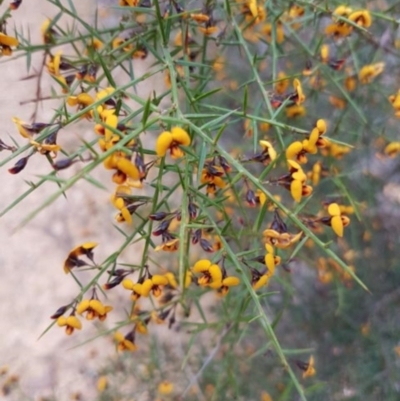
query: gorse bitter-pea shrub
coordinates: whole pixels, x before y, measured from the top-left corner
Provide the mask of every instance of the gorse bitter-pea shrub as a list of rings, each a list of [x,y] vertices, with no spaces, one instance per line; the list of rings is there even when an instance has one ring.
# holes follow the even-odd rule
[[[115,220],[124,237],[121,247],[102,263],[96,257],[95,237],[71,250],[60,267],[79,284],[77,292],[53,313],[54,324],[70,335],[84,328],[83,320],[110,320],[117,309],[130,311],[125,320],[104,335],[111,335],[118,351],[132,353],[147,342],[138,336],[152,331],[155,325],[164,324],[172,329],[179,323],[190,321],[192,308],[202,309],[203,294],[213,292],[222,327],[258,321],[284,375],[288,373],[301,399],[305,400],[307,381],[316,380],[318,365],[311,354],[288,360],[265,308],[272,293],[268,288],[275,280],[277,292],[284,282],[289,283],[293,265],[304,259],[322,285],[340,284],[350,288],[355,284],[368,288],[358,277],[353,257],[342,258],[344,251],[352,248],[347,233],[354,218],[360,219],[365,208],[340,181],[346,174],[346,155],[357,150],[357,135],[341,131],[342,121],[349,116],[356,124],[367,123],[368,98],[366,88],[385,76],[385,64],[377,53],[368,61],[360,49],[377,46],[373,23],[383,15],[366,8],[333,2],[236,0],[212,1],[144,0],[115,0],[114,5],[121,13],[121,21],[113,28],[92,27],[74,12],[73,3],[52,0],[57,14],[41,24],[42,44],[33,44],[20,32],[11,33],[10,27],[24,5],[22,0],[7,5],[0,21],[0,50],[3,57],[41,52],[45,58],[40,72],[52,77],[52,98],[58,98],[59,105],[50,121],[23,121],[14,113],[13,145],[1,140],[0,149],[9,155],[2,163],[12,175],[29,168],[29,159],[42,157],[48,160],[49,177],[56,177],[60,171],[79,163],[80,171],[69,180],[60,180],[58,196],[73,189],[74,184],[95,169],[104,169],[114,187],[110,200],[115,210]],[[83,119],[93,124],[93,139],[69,153],[57,143],[65,128]],[[133,242],[142,250],[140,265],[119,264],[119,254]],[[400,143],[384,137],[379,150],[381,157],[396,157],[400,152]],[[387,90],[388,118],[400,117],[400,95]],[[137,84],[158,79],[157,87],[148,98],[135,91]],[[118,290],[124,297],[123,304],[108,305],[107,293]],[[75,26],[65,29],[61,24],[64,15],[74,18]],[[149,66],[141,76],[134,75],[132,64]],[[83,284],[79,277],[81,270],[93,272],[91,279]],[[172,394],[172,383],[164,382],[159,394]],[[31,218],[50,203],[55,197],[33,211]],[[204,315],[203,331],[209,326]]]

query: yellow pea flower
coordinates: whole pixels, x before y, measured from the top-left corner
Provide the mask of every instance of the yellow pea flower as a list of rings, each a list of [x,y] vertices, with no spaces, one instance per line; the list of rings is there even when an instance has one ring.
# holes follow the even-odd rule
[[[265,256],[265,264],[267,268],[268,269],[266,274],[269,278],[272,277],[275,271],[275,267],[281,263],[281,259],[279,256],[275,256],[275,251],[272,245],[268,243],[266,243],[265,247],[267,252]]]
[[[207,193],[214,193],[217,188],[223,189],[227,185],[222,177],[225,173],[224,169],[220,166],[213,164],[210,160],[210,162],[207,161],[202,171],[200,179],[200,184],[207,184]]]
[[[108,386],[108,382],[107,377],[103,375],[104,376],[100,376],[97,381],[97,389],[100,393],[105,391],[106,390]]]
[[[67,99],[67,104],[70,106],[75,106],[77,105],[82,107],[86,107],[94,103],[94,100],[92,96],[87,93],[83,92],[75,96],[69,96]]]
[[[267,200],[267,197],[264,192],[263,192],[259,189],[257,189],[255,193],[256,202],[261,206],[263,206]]]
[[[125,157],[116,157],[115,164],[115,168],[118,170],[122,172],[127,176],[134,180],[139,180],[140,176],[139,172],[137,168],[130,160]]]
[[[325,155],[329,154],[333,157],[337,159],[340,159],[345,155],[351,151],[351,148],[347,146],[328,142],[328,143],[325,149],[323,149],[323,154]]]
[[[392,106],[396,109],[400,109],[400,90],[398,90],[398,92],[394,95],[389,96],[389,100],[392,104]]]
[[[400,152],[400,142],[391,142],[385,147],[384,152],[386,155],[392,158],[393,158],[399,154]]]
[[[339,205],[336,203],[331,203],[328,207],[328,212],[331,216],[329,223],[333,230],[339,237],[343,237],[344,226],[345,227],[350,224],[350,220],[347,216],[341,215],[341,211]]]
[[[269,393],[268,393],[264,391],[261,394],[261,401],[273,401],[272,398]]]
[[[275,30],[276,34],[275,37],[276,43],[281,44],[284,40],[284,28],[282,23],[279,19],[275,24]],[[269,23],[265,23],[261,30],[261,33],[265,36],[267,41],[271,42],[272,38],[273,26],[273,24]]]
[[[247,7],[249,8],[250,12],[253,17],[257,17],[258,13],[258,11],[257,0],[247,0]]]
[[[285,109],[285,113],[288,118],[294,118],[301,117],[305,115],[306,115],[306,110],[304,106],[295,104],[294,105],[286,107]]]
[[[236,286],[240,284],[240,279],[236,277],[232,276],[228,276],[224,278],[223,278],[221,283],[221,287],[219,288],[218,293],[223,296],[225,296],[228,292],[230,287]]]
[[[169,286],[170,286],[175,289],[176,289],[179,287],[178,280],[177,282],[175,275],[171,272],[169,272],[165,274],[166,279],[167,278]],[[189,287],[192,281],[192,275],[190,271],[186,272],[185,277],[184,287],[187,288]]]
[[[301,105],[304,102],[306,97],[305,96],[302,87],[301,83],[296,77],[293,81],[293,86],[295,90],[295,96],[292,98],[297,105]]]
[[[253,273],[252,276],[252,286],[255,291],[268,284],[270,278],[271,277],[265,274],[261,275],[260,273],[256,274]]]
[[[329,53],[330,53],[329,49],[329,45],[325,44],[323,44],[320,49],[321,62],[326,63],[329,61]]]
[[[318,280],[323,284],[328,284],[333,281],[334,276],[332,272],[328,267],[326,259],[322,257],[319,257],[317,261],[317,266],[316,264],[317,270]]]
[[[132,301],[137,301],[135,300],[139,299],[142,294],[142,283],[135,283],[130,279],[125,278],[121,283],[124,289],[126,289],[132,291],[131,296]]]
[[[329,141],[321,136],[323,136],[326,133],[327,127],[325,120],[319,119],[316,124],[315,128],[311,132],[309,138],[302,142],[304,150],[309,153],[314,154],[317,152],[317,148],[324,148],[328,145]]]
[[[51,75],[58,76],[60,76],[60,68],[62,51],[58,51],[53,57],[50,53],[50,57],[49,61],[46,62],[46,66],[48,71]]]
[[[135,343],[135,333],[133,330],[124,336],[121,332],[116,332],[114,335],[114,339],[117,343],[117,350],[120,351],[129,351],[133,352],[136,351],[137,347]]]
[[[157,156],[161,157],[165,156],[168,150],[170,150],[171,157],[175,159],[179,158],[184,156],[184,152],[180,149],[179,145],[185,146],[189,146],[191,142],[190,136],[188,134],[185,130],[179,127],[174,127],[169,131],[165,131],[161,133],[157,139],[155,151],[156,150]]]
[[[347,104],[346,100],[343,99],[339,97],[334,96],[330,95],[328,99],[330,104],[334,107],[340,110],[344,110]]]
[[[205,259],[197,261],[192,270],[195,273],[201,273],[202,275],[198,280],[198,284],[203,287],[209,287],[215,289],[221,288],[222,282],[222,272],[220,268],[217,264],[213,264],[208,260]]]
[[[93,261],[93,250],[98,244],[95,242],[87,242],[83,244],[76,247],[69,253],[67,258],[64,263],[64,271],[67,275],[73,267],[79,267],[87,265],[85,262],[79,259],[80,256],[85,256]]]
[[[347,18],[353,11],[353,9],[352,8],[345,5],[341,5],[337,7],[333,12],[332,18],[335,20],[337,20],[337,18],[334,18],[339,16],[341,17],[345,17]]]
[[[168,280],[165,276],[159,275],[153,275],[148,279],[143,284],[150,282],[149,281],[151,282],[151,286],[149,290],[148,289],[149,293],[151,291],[154,297],[156,297],[156,298],[160,296],[162,291],[162,287],[163,287],[168,284]],[[147,296],[146,293],[147,289],[149,288],[150,284],[146,284],[148,285],[144,287],[143,292],[143,296]]]
[[[353,30],[353,26],[350,25],[345,23],[334,23],[328,25],[325,30],[325,34],[329,36],[331,35],[335,38],[346,37],[351,34]]]
[[[93,320],[98,317],[102,321],[106,319],[108,313],[113,310],[112,306],[104,305],[97,299],[84,299],[77,305],[76,312],[81,315],[86,312],[86,320]]]
[[[303,378],[311,377],[315,375],[316,374],[316,370],[314,364],[314,358],[315,357],[311,356],[308,362],[308,365],[306,370],[305,370],[303,374]]]
[[[286,150],[286,158],[291,160],[295,160],[299,163],[303,164],[308,162],[307,161],[306,151],[303,147],[303,144],[299,141],[295,141],[288,146]]]
[[[369,11],[364,9],[365,10],[360,10],[352,12],[349,16],[348,14],[348,19],[353,22],[362,27],[367,28],[371,26],[372,22],[372,20],[371,15]]]
[[[141,282],[135,283],[129,279],[125,279],[122,281],[122,285],[126,290],[132,290],[131,299],[135,301],[141,296],[148,297],[151,291],[155,297],[159,297],[161,295],[162,287],[168,284],[168,279],[164,276],[158,275],[154,275]]]
[[[74,315],[71,315],[67,317],[61,316],[57,319],[57,325],[60,327],[64,327],[67,329],[65,330],[67,335],[71,335],[74,331],[75,329],[79,330],[83,327],[79,319]]]
[[[352,75],[351,70],[346,71],[349,75],[345,78],[344,85],[348,92],[352,92],[356,89],[357,83],[357,81],[353,74]]]
[[[302,235],[302,231],[295,235],[287,232],[279,233],[278,231],[271,229],[266,229],[263,233],[267,243],[276,247],[276,248],[283,249],[287,248],[299,241]]]
[[[7,35],[2,32],[0,32],[0,43],[1,55],[7,56],[11,56],[12,54],[12,47],[16,47],[20,44],[19,43],[18,39],[15,38]]]
[[[385,63],[383,62],[379,62],[372,64],[363,66],[359,72],[359,80],[362,84],[366,84],[371,83],[374,79],[375,78],[382,73],[385,67]]]
[[[302,370],[303,370],[303,378],[311,377],[315,375],[316,373],[314,358],[315,357],[311,356],[310,357],[308,362],[298,361],[296,361],[297,366]]]
[[[28,139],[32,139],[32,136],[41,132],[46,128],[51,126],[53,124],[40,123],[36,123],[30,124],[23,121],[17,117],[13,117],[12,120],[15,125],[16,125],[19,132],[21,136]]]
[[[162,243],[161,245],[156,246],[155,251],[159,251],[161,250],[167,252],[174,252],[178,250],[179,248],[179,238],[174,238],[170,240]]]
[[[210,24],[210,22],[209,20],[206,24],[206,26],[202,27],[203,26],[198,27],[198,30],[206,36],[210,36],[214,34],[219,31],[219,28],[215,25]]]
[[[41,28],[42,38],[44,43],[51,43],[56,35],[57,35],[57,32],[52,28],[50,28],[51,22],[51,21],[48,17],[42,24],[40,30]]]
[[[262,6],[258,6],[257,1],[258,0],[246,0],[246,2],[242,7],[241,13],[245,16],[245,19],[246,23],[254,25],[260,24],[261,22],[265,21],[267,15],[266,12],[265,8]],[[249,31],[248,29],[247,32]]]
[[[168,395],[172,393],[174,388],[174,384],[170,382],[165,380],[160,383],[159,384],[157,388],[158,393],[162,395]]]
[[[137,7],[139,3],[139,0],[119,0],[119,4],[122,8],[124,6],[133,7]]]
[[[314,164],[310,173],[309,172],[309,177],[311,180],[312,184],[314,187],[318,185],[320,181],[322,170],[322,163],[319,161]]]
[[[305,185],[306,175],[298,163],[293,160],[287,160],[290,168],[290,178],[291,178],[289,187],[291,194],[293,198],[296,202],[301,202],[302,196],[306,196],[310,195],[312,191],[312,187]],[[287,181],[286,184],[287,186]]]
[[[260,140],[259,143],[263,150],[262,149],[262,153],[269,157],[265,160],[263,161],[271,161],[275,160],[277,156],[277,152],[276,151],[270,142],[265,140]]]

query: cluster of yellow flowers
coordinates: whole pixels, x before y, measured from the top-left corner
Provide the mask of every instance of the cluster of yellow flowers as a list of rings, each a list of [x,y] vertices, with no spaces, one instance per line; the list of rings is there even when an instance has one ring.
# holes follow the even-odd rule
[[[333,11],[332,16],[333,23],[326,27],[325,32],[328,35],[332,35],[337,38],[349,36],[353,31],[354,27],[367,28],[371,27],[372,20],[371,16],[368,10],[364,9],[358,10],[353,10],[350,6],[340,5]]]
[[[328,118],[316,118],[302,130],[277,122],[281,118],[304,117],[310,97],[309,91],[322,91],[327,85],[323,72],[330,69],[334,78],[343,79],[342,98],[329,94],[330,103],[339,109],[344,109],[358,83],[371,84],[385,69],[383,61],[358,68],[350,67],[345,58],[337,58],[335,54],[343,39],[356,32],[364,34],[373,22],[369,11],[342,5],[331,12],[332,22],[324,28],[323,38],[310,58],[317,61],[316,67],[310,59],[303,71],[284,72],[278,64],[271,83],[271,91],[266,92],[260,79],[266,106],[274,117],[257,123],[246,102],[243,113],[233,109],[232,115],[244,120],[245,140],[274,128],[286,130],[285,135],[254,137],[254,154],[246,156],[225,152],[218,141],[226,126],[216,125],[220,131],[213,141],[205,142],[198,132],[206,131],[207,123],[200,127],[192,113],[184,114],[176,103],[166,112],[149,101],[157,112],[158,135],[154,147],[145,149],[140,138],[132,131],[143,132],[148,128],[142,120],[143,130],[130,124],[129,108],[123,108],[126,93],[110,79],[108,85],[99,84],[112,73],[100,57],[119,56],[118,60],[146,58],[150,50],[136,37],[112,36],[101,40],[97,38],[84,39],[84,57],[77,61],[60,50],[53,52],[61,33],[49,18],[42,25],[43,42],[46,46],[46,58],[43,66],[61,92],[64,112],[51,123],[25,122],[17,117],[12,118],[17,130],[30,146],[30,153],[8,170],[14,175],[20,172],[33,154],[38,153],[48,158],[56,172],[78,161],[101,161],[104,168],[112,172],[112,180],[116,186],[110,201],[117,211],[116,222],[134,225],[133,216],[141,206],[151,202],[153,211],[141,214],[141,220],[150,227],[148,235],[138,232],[148,247],[158,251],[187,253],[187,266],[180,266],[179,277],[171,267],[157,273],[145,265],[135,269],[117,268],[117,262],[102,287],[105,291],[119,286],[128,292],[133,305],[127,324],[131,327],[125,335],[118,330],[113,336],[119,351],[136,351],[136,333],[146,334],[150,323],[174,322],[177,304],[183,304],[186,291],[202,293],[212,291],[222,297],[232,292],[240,293],[249,281],[253,290],[260,292],[274,280],[278,265],[286,269],[291,260],[289,252],[305,245],[312,246],[313,233],[331,236],[333,231],[339,244],[343,243],[344,230],[355,207],[341,204],[342,199],[332,198],[319,205],[318,212],[305,214],[302,210],[318,192],[317,188],[325,177],[334,177],[341,168],[334,163],[351,151],[351,147],[336,140]],[[203,62],[210,55],[196,43],[195,34],[201,32],[205,44],[209,40],[218,44],[228,36],[231,26],[215,18],[211,9],[187,11],[173,0],[161,16],[163,20],[183,22],[175,37],[172,63],[165,61],[168,88],[188,90],[183,84],[186,74],[196,67],[196,57],[203,52]],[[238,26],[245,41],[283,44],[291,31],[301,29],[306,8],[292,3],[276,18],[272,19],[263,2],[255,0],[238,0],[232,6],[239,20]],[[104,320],[114,308],[100,301],[97,282],[69,304],[59,308],[52,317],[69,335],[83,327],[79,315],[89,320]],[[55,160],[62,150],[56,136],[64,126],[80,118],[92,122],[99,153],[87,160],[76,158]],[[137,196],[136,191],[148,183],[160,192],[171,188],[163,178],[165,172],[177,175],[187,208],[172,211],[168,202]],[[82,267],[98,272],[103,268],[95,263],[93,252],[98,243],[86,242],[71,250],[64,262],[64,273],[72,275]],[[352,265],[346,271],[334,259],[319,257],[315,265],[317,280],[326,285],[336,277],[349,286],[356,270]],[[221,52],[203,65],[221,82],[227,79],[228,64]],[[233,272],[232,258],[223,247],[234,238],[238,251],[246,251],[237,261],[244,269]],[[2,55],[10,55],[19,42],[1,29],[0,48]],[[305,378],[315,375],[314,358],[306,362],[296,361]],[[400,153],[400,141],[385,144],[383,153],[392,158]],[[245,205],[259,209],[260,233],[251,232],[253,209],[245,210]],[[389,97],[396,117],[400,116],[400,92]],[[119,0],[118,5],[127,9],[145,6],[138,0]],[[248,162],[252,164],[259,183],[244,174]],[[152,310],[139,310],[139,304],[144,298],[151,298]],[[159,172],[156,184],[148,178],[149,170]],[[187,103],[196,110],[196,96]],[[242,231],[240,241],[230,231]],[[18,8],[20,1],[13,1],[10,10]],[[14,150],[0,141],[0,149]],[[232,82],[227,86],[235,90],[239,87]],[[156,245],[153,237],[160,237],[161,243]],[[298,228],[287,226],[292,219]],[[131,10],[143,22],[146,18]],[[252,242],[248,242],[244,233],[249,233]],[[174,93],[175,101],[179,104],[179,94]],[[215,255],[206,259],[202,252]],[[143,116],[150,111],[143,105]],[[166,383],[164,393],[171,392]],[[240,250],[242,238],[246,245]],[[260,61],[259,70],[266,68]],[[174,70],[176,82],[171,81]],[[334,75],[343,70],[343,76]],[[148,254],[142,259],[148,263]]]

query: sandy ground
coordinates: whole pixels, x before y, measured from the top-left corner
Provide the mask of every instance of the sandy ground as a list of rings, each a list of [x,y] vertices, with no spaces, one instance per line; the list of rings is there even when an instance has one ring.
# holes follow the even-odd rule
[[[37,399],[41,396],[54,396],[58,400],[70,399],[71,392],[82,390],[91,399],[91,389],[95,388],[98,358],[88,356],[105,346],[111,354],[113,350],[109,339],[101,339],[88,346],[75,349],[70,349],[96,332],[87,321],[79,338],[75,335],[70,338],[64,335],[62,329],[55,327],[39,340],[39,336],[52,321],[48,318],[59,307],[69,302],[77,292],[77,287],[71,278],[65,275],[62,268],[63,261],[71,248],[84,241],[95,241],[100,244],[96,252],[96,259],[100,261],[115,250],[124,241],[111,226],[114,212],[109,203],[109,193],[82,182],[68,192],[67,199],[61,197],[26,226],[15,232],[17,226],[28,213],[38,206],[57,189],[56,184],[48,184],[36,190],[25,200],[1,218],[0,231],[1,246],[0,259],[1,272],[0,289],[0,367],[7,365],[10,373],[19,375],[21,390],[28,398],[18,391],[7,396],[6,400]],[[33,111],[33,105],[20,106],[19,101],[35,97],[35,81],[20,81],[26,74],[26,61],[22,59],[6,64],[3,57],[1,67],[3,78],[0,82],[0,115],[2,123],[1,139],[10,144],[9,134],[17,139],[20,144],[24,143],[23,138],[19,137],[11,120],[12,115],[28,121]],[[36,154],[22,173],[14,176],[6,172],[13,162],[0,170],[1,182],[0,206],[2,210],[29,188],[24,180],[37,181],[37,175],[51,172],[48,163]],[[26,32],[30,31],[33,43],[40,43],[39,26],[46,16],[53,17],[58,9],[44,0],[24,1],[8,28],[8,33],[12,32],[14,23]],[[68,147],[92,127],[89,123],[82,123],[60,133],[60,141]],[[90,21],[94,14],[93,0],[74,1],[81,17]],[[39,112],[38,121],[47,121],[52,114],[52,103],[46,102]],[[43,84],[43,96],[50,93],[49,82]],[[109,174],[102,173],[97,179],[110,181]],[[128,260],[135,252],[131,246],[125,254]],[[33,58],[33,66],[40,62],[42,55]],[[1,161],[9,154],[4,151],[0,156]]]

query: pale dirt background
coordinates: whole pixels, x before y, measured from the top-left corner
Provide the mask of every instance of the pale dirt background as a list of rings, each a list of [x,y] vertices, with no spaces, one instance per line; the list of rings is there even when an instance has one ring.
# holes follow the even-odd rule
[[[63,261],[71,248],[84,241],[97,241],[99,245],[95,252],[97,261],[101,261],[121,245],[123,239],[112,226],[114,212],[109,202],[110,192],[100,190],[85,182],[79,182],[68,194],[68,199],[61,197],[25,227],[13,232],[24,217],[57,189],[55,184],[44,185],[0,219],[0,278],[0,366],[8,365],[9,373],[19,375],[22,392],[18,390],[4,398],[8,400],[37,399],[41,396],[53,396],[58,400],[69,400],[73,392],[80,391],[85,395],[83,399],[94,399],[94,391],[97,379],[97,371],[107,357],[115,354],[110,338],[99,340],[79,348],[70,349],[97,333],[91,323],[85,321],[83,331],[70,337],[65,336],[62,329],[55,327],[39,340],[39,336],[52,321],[48,318],[59,307],[69,302],[77,292],[77,287],[71,277],[65,275],[62,268]],[[20,101],[35,97],[36,80],[20,81],[27,75],[25,59],[20,59],[6,64],[2,58],[0,66],[2,78],[0,82],[0,119],[2,126],[0,137],[7,143],[11,143],[9,135],[13,136],[20,144],[24,143],[10,119],[14,115],[28,122],[33,110],[33,105],[19,106]],[[46,160],[36,154],[22,173],[14,176],[8,173],[6,168],[0,169],[1,188],[0,207],[1,211],[28,188],[24,180],[36,180],[37,175],[48,173],[50,168]],[[45,0],[23,1],[7,29],[12,34],[14,25],[26,32],[30,31],[33,43],[41,43],[39,28],[45,17],[51,17],[57,14],[57,9]],[[91,132],[92,124],[83,122],[59,133],[59,142],[66,147],[76,144],[77,138]],[[95,9],[95,0],[74,1],[81,18],[92,21]],[[52,102],[45,102],[39,110],[37,121],[47,122],[52,114]],[[112,188],[109,172],[102,172],[94,175]],[[123,256],[132,263],[135,259],[135,249],[130,246]],[[115,19],[103,10],[99,13],[105,24],[111,24]],[[43,81],[43,95],[50,94],[50,80]],[[42,54],[33,57],[33,68],[41,62]],[[117,319],[111,316],[104,328],[111,327]],[[9,154],[4,151],[0,156],[1,161]],[[144,71],[146,67],[142,65],[137,72]],[[13,160],[5,167],[9,168],[14,164]],[[82,166],[74,165],[75,171]],[[119,297],[114,292],[110,297]],[[60,174],[70,174],[69,170]]]

